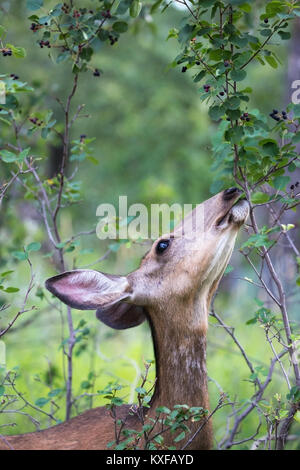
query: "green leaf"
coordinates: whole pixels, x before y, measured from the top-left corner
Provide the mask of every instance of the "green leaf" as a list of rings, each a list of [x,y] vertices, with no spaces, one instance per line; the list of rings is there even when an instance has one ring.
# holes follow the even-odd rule
[[[171,410],[170,412],[170,409],[164,406],[159,406],[161,407],[156,408],[156,410],[155,410],[157,414],[163,413],[166,414],[170,414]]]
[[[225,134],[226,139],[230,141],[234,144],[238,144],[242,138],[244,134],[244,130],[242,126],[237,126],[227,130]]]
[[[13,251],[15,252],[12,252],[12,256],[16,258],[21,261],[24,260],[28,259],[28,254],[24,252],[17,251]]]
[[[30,147],[25,149],[21,152],[20,153],[18,157],[18,161],[24,161],[27,157],[29,153],[30,149]]]
[[[36,10],[40,9],[43,5],[43,0],[27,0],[26,3],[26,5],[27,9],[32,10]]]
[[[133,0],[122,0],[119,5],[116,12],[117,14],[122,15],[130,8],[132,1]]]
[[[9,151],[5,150],[1,150],[0,152],[0,156],[3,162],[8,163],[15,162],[17,160],[17,156],[13,153]]]
[[[195,76],[193,81],[196,83],[200,81],[205,77],[206,73],[203,69],[202,71],[201,71]]]
[[[162,4],[163,0],[157,0],[152,6],[150,12],[152,14],[158,9],[161,4]]]
[[[92,383],[89,383],[91,382],[84,380],[86,381],[82,381],[81,386],[82,389],[88,389],[92,387]]]
[[[193,26],[189,24],[185,24],[183,28],[181,28],[179,32],[178,37],[179,42],[185,42],[191,39],[194,33],[194,26]]]
[[[250,13],[251,12],[251,8],[252,8],[250,4],[248,3],[243,3],[243,4],[238,6],[239,8],[240,9],[246,12],[246,13]]]
[[[174,442],[178,442],[184,439],[185,437],[185,433],[183,430],[174,440]]]
[[[235,110],[236,108],[237,110],[240,105],[240,99],[238,97],[234,96],[232,96],[225,101],[224,105],[225,105],[227,109]]]
[[[35,405],[41,408],[44,406],[48,403],[49,403],[50,399],[48,398],[40,397],[42,398],[37,399],[35,403]]]
[[[263,154],[268,156],[275,157],[279,154],[279,148],[277,142],[271,139],[265,139],[261,141],[260,140],[259,144],[262,148]]]
[[[291,38],[291,34],[290,32],[280,31],[278,33],[282,40],[289,40]]]
[[[111,399],[111,403],[114,405],[118,406],[122,406],[124,403],[123,399],[122,399],[118,397],[114,397]]]
[[[230,74],[231,79],[237,82],[244,80],[246,78],[247,74],[245,70],[232,70]]]
[[[254,192],[251,197],[251,201],[255,204],[259,204],[267,202],[270,198],[268,194],[261,192]]]
[[[0,276],[4,278],[5,277],[6,277],[10,274],[14,272],[14,270],[7,270],[9,271],[2,272]]]
[[[14,293],[19,291],[21,289],[13,287],[9,287],[5,289],[4,288],[4,292],[9,293]]]
[[[0,396],[3,396],[5,392],[5,387],[2,385],[0,385]]]
[[[265,59],[272,68],[276,69],[278,66],[277,62],[273,56],[265,56]]]
[[[280,190],[284,190],[286,186],[290,181],[290,177],[282,175],[283,176],[279,176],[275,177],[273,181],[272,182],[275,189]]]
[[[142,2],[138,0],[134,0],[131,5],[130,8],[130,16],[134,18],[135,18],[139,15],[142,8]]]
[[[41,247],[41,243],[37,242],[33,242],[31,243],[26,247],[26,251],[28,252],[35,251],[39,251]]]
[[[48,393],[48,397],[51,398],[52,398],[58,395],[62,392],[62,389],[54,389]]]
[[[298,143],[300,142],[300,133],[296,133],[292,138],[292,142],[297,144]]]
[[[212,120],[217,121],[223,116],[225,111],[223,105],[219,106],[215,105],[217,106],[212,106],[209,110],[209,116],[210,116]]]
[[[217,49],[215,50],[211,50],[209,54],[209,58],[214,61],[219,61],[223,59],[224,51],[221,49]]]
[[[114,23],[112,27],[114,31],[118,32],[119,33],[125,33],[128,29],[128,24],[126,22],[122,21],[118,21]]]
[[[233,271],[234,270],[233,266],[229,265],[228,265],[225,270],[224,273],[224,275],[226,275]]]

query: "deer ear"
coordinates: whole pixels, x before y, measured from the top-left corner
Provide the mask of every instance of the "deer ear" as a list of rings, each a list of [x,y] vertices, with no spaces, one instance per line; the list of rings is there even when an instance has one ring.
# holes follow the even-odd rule
[[[136,326],[143,322],[145,318],[144,313],[142,308],[122,302],[130,301],[131,295],[129,285],[126,277],[105,274],[94,270],[75,270],[60,274],[51,278],[46,281],[46,288],[53,294],[66,304],[73,308],[81,310],[93,310],[97,309],[97,318],[112,328],[123,329]]]
[[[141,324],[146,318],[145,312],[143,307],[128,303],[124,302],[119,302],[109,307],[97,309],[96,315],[98,319],[108,326],[115,329],[125,329],[137,326]]]

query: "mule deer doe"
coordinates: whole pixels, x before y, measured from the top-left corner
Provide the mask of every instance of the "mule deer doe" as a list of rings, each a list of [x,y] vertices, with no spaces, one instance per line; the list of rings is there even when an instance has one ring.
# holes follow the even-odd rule
[[[151,327],[156,361],[156,379],[155,388],[147,415],[153,416],[157,407],[162,405],[172,409],[177,404],[186,404],[207,409],[209,405],[207,386],[206,357],[206,336],[208,321],[208,310],[210,302],[231,255],[238,230],[248,216],[249,207],[245,200],[237,201],[242,193],[236,188],[229,188],[199,205],[169,234],[157,239],[143,259],[139,268],[127,276],[110,275],[90,270],[77,270],[60,274],[47,280],[46,287],[63,302],[76,309],[95,310],[98,319],[115,329],[124,329],[137,326],[147,319]],[[100,407],[86,412],[66,422],[45,430],[26,434],[6,437],[6,444],[0,440],[0,449],[8,448],[7,443],[14,449],[107,449],[106,444],[114,439],[114,423],[107,409]],[[212,445],[212,426],[210,420],[190,444],[189,449],[210,449]],[[127,426],[137,430],[141,425],[137,416],[129,413],[130,405],[122,405],[119,410],[118,418],[127,417]],[[197,422],[190,425],[192,434],[200,426]],[[202,226],[195,226],[195,220],[199,220],[199,213],[202,217]],[[165,442],[170,445],[172,436],[166,436]]]

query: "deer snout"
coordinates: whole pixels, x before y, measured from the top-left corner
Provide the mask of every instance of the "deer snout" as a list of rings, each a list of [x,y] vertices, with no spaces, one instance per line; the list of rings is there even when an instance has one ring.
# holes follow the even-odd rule
[[[223,194],[223,199],[227,201],[230,200],[235,197],[239,194],[243,193],[242,192],[239,188],[235,187],[231,187],[231,188],[225,190]]]

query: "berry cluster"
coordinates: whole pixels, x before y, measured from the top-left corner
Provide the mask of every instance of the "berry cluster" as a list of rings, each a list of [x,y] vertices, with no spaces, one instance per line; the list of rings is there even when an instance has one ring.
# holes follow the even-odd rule
[[[74,18],[79,18],[81,15],[80,11],[78,10],[74,10],[73,15]]]
[[[93,73],[94,76],[96,77],[100,77],[100,73],[101,74],[99,70],[99,69],[96,68]]]
[[[8,48],[2,48],[4,49],[0,49],[0,50],[2,53],[4,57],[7,56],[12,56],[12,50]]]
[[[187,67],[185,66],[183,66],[181,70],[183,74],[184,73],[187,71]]]
[[[29,121],[33,123],[35,125],[40,127],[43,123],[44,122],[40,120],[36,117],[33,117],[29,118]]]
[[[68,14],[70,10],[70,6],[66,3],[64,1],[64,3],[61,9],[62,9],[62,11],[66,14]]]
[[[36,32],[42,28],[43,28],[43,25],[42,25],[35,23],[31,23],[30,30],[33,30],[31,31]]]
[[[115,44],[118,40],[118,37],[115,37],[110,34],[109,35],[110,45],[114,45],[114,42]]]
[[[19,76],[18,76],[13,73],[9,75],[11,76],[10,77],[14,80],[18,80],[19,78]]]
[[[211,86],[206,84],[206,85],[203,86],[205,92],[209,92],[209,91],[211,87]]]
[[[243,121],[245,121],[249,122],[250,120],[249,114],[247,112],[243,113],[243,114],[240,119]]]
[[[111,18],[111,14],[110,10],[105,10],[107,11],[102,12],[102,16],[105,18],[109,19]]]
[[[296,188],[298,188],[299,184],[299,181],[296,182],[296,183],[290,186],[290,189],[293,190]]]
[[[44,46],[50,48],[51,48],[51,45],[49,41],[48,40],[46,41],[41,40],[39,43],[40,47],[43,48]]]
[[[273,119],[277,121],[280,121],[282,119],[286,120],[288,118],[287,115],[286,111],[282,111],[280,115],[279,111],[277,109],[273,109],[272,113],[269,114],[269,116]]]

